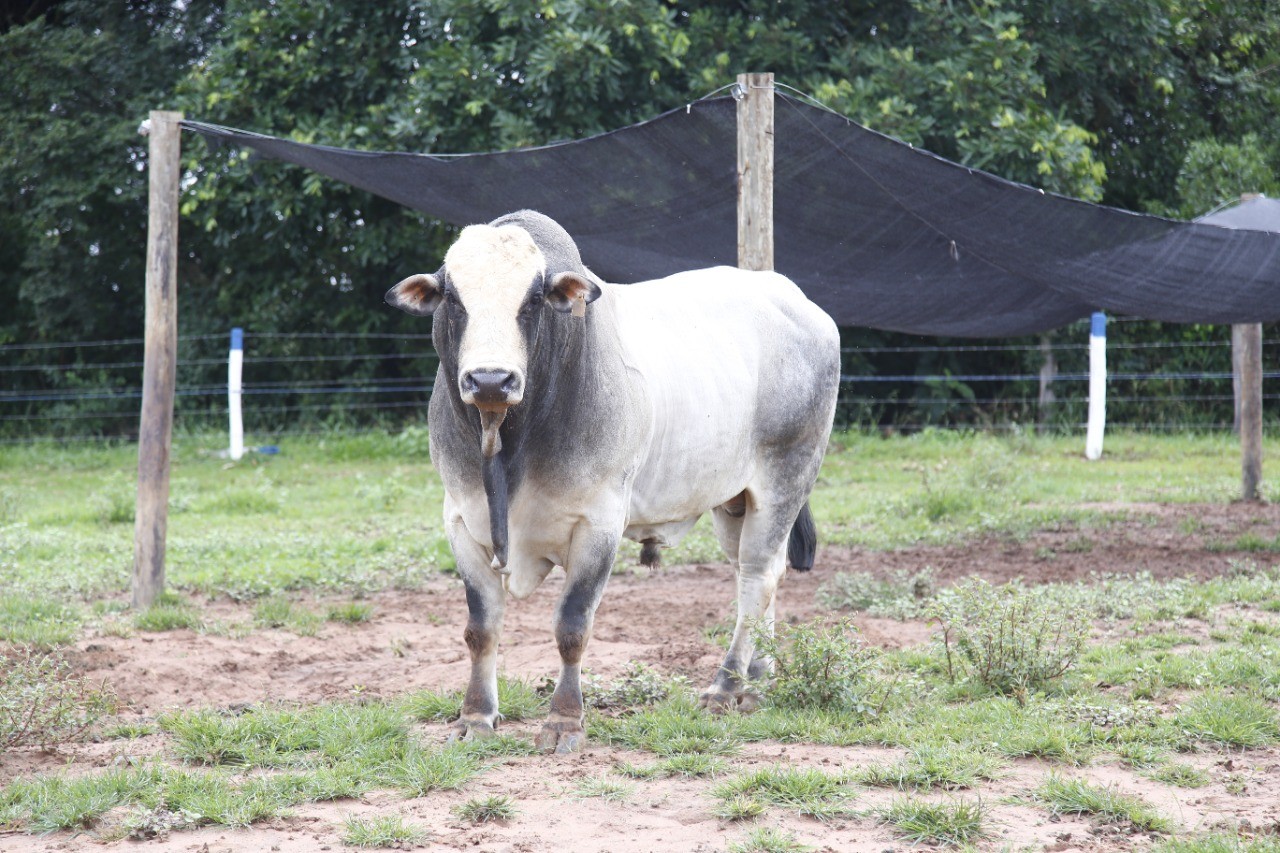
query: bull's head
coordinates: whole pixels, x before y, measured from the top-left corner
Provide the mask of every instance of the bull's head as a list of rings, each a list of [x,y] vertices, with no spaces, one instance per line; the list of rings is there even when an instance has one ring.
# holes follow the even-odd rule
[[[457,345],[457,390],[464,404],[475,406],[481,416],[483,456],[492,458],[500,449],[499,428],[507,412],[524,399],[530,352],[547,306],[559,312],[582,315],[586,304],[601,296],[601,289],[586,275],[576,270],[548,269],[548,261],[527,230],[514,224],[476,225],[465,228],[446,254],[444,264],[437,273],[412,275],[390,288],[385,298],[388,303],[414,315],[430,315],[442,310]]]

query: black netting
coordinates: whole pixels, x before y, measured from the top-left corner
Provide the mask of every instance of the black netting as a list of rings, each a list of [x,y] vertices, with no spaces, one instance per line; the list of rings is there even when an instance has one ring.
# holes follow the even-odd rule
[[[777,93],[775,128],[775,257],[777,269],[792,278],[841,325],[950,336],[1007,336],[1047,330],[1099,309],[1167,322],[1233,323],[1280,320],[1280,207],[1265,200],[1193,224],[1136,214],[1061,197],[949,162],[866,129],[842,117]],[[629,283],[697,267],[736,263],[736,103],[719,97],[668,113],[651,121],[581,141],[510,152],[451,156],[364,152],[312,145],[191,121],[185,127],[333,177],[454,224],[485,222],[517,208],[534,208],[556,219],[576,238],[585,262],[606,280]]]

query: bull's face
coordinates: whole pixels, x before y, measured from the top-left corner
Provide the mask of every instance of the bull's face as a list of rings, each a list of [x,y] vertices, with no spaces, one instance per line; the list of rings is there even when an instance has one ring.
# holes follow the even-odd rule
[[[385,301],[412,314],[427,315],[443,310],[457,351],[457,388],[462,401],[479,409],[486,427],[524,399],[529,358],[546,305],[563,313],[577,313],[601,294],[599,287],[578,272],[548,270],[544,256],[528,233],[516,225],[466,227],[446,255],[444,265],[436,275],[420,274],[404,279],[388,291]]]

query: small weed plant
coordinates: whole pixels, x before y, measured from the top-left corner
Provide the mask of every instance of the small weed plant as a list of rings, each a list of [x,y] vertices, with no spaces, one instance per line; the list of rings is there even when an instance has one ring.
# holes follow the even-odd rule
[[[772,827],[762,827],[751,831],[743,840],[729,845],[729,853],[806,853],[814,848],[801,844],[794,834]]]
[[[510,797],[499,795],[493,795],[482,798],[473,798],[454,808],[453,812],[460,818],[474,824],[478,824],[494,822],[506,822],[514,819],[518,811]]]
[[[1004,695],[1023,696],[1029,691],[1043,689],[1070,671],[1080,657],[1090,626],[1085,612],[1077,607],[1063,607],[1041,596],[1037,591],[1012,583],[996,587],[981,579],[969,579],[955,586],[950,594],[942,598],[929,611],[930,618],[939,622],[947,674],[952,682],[970,679]]]
[[[621,676],[606,684],[593,677],[588,677],[583,685],[584,702],[590,707],[602,710],[611,710],[653,705],[665,699],[670,694],[671,686],[668,679],[641,662],[631,661]]]
[[[774,707],[795,710],[821,709],[867,718],[876,717],[890,698],[891,686],[882,675],[880,653],[863,642],[851,620],[842,620],[832,626],[814,622],[793,626],[781,626],[775,636],[761,630],[756,631],[757,653],[775,661],[772,681],[758,684]]]
[[[1122,793],[1111,787],[1092,785],[1080,779],[1069,779],[1052,774],[1032,795],[1033,799],[1049,808],[1055,814],[1071,814],[1092,815],[1110,823],[1127,823],[1140,830],[1150,832],[1169,832],[1173,824],[1160,814],[1146,801],[1136,796]]]
[[[0,654],[0,751],[20,746],[50,747],[76,740],[113,707],[113,698],[104,688],[94,686],[73,674],[69,665],[59,652],[42,653],[24,649]]]
[[[955,845],[970,844],[984,838],[987,833],[984,824],[985,808],[980,801],[957,800],[948,802],[928,802],[911,799],[898,799],[879,812],[882,821],[893,826],[910,842],[938,845]]]
[[[418,844],[427,839],[427,834],[422,828],[405,822],[396,814],[365,819],[350,817],[345,821],[342,841],[344,845],[363,848],[387,848]]]

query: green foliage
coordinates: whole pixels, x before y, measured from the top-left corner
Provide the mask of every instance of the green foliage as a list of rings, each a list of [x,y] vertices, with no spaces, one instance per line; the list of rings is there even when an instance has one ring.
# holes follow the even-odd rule
[[[897,799],[879,812],[881,820],[893,826],[906,838],[912,842],[939,845],[961,845],[978,841],[988,834],[984,824],[986,809],[980,801],[958,800],[934,803],[911,799]]]
[[[948,674],[953,682],[963,678],[972,679],[997,692],[1023,696],[1027,691],[1042,689],[1061,677],[1075,665],[1083,649],[1089,626],[1085,613],[1077,608],[1062,608],[1034,591],[1011,584],[994,587],[982,579],[969,579],[953,587],[953,595],[939,601],[929,614],[940,624]]]
[[[855,773],[856,780],[864,785],[895,788],[899,790],[926,790],[936,787],[945,790],[957,790],[975,787],[980,781],[995,779],[1001,764],[990,755],[960,746],[948,744],[939,746],[925,745],[915,748],[908,757],[892,765],[884,766],[870,765]]]
[[[203,625],[203,621],[198,611],[188,602],[171,594],[159,599],[148,608],[135,614],[133,624],[136,629],[149,632],[159,632],[184,629],[199,630]]]
[[[827,774],[815,769],[772,766],[751,771],[720,783],[712,789],[711,795],[721,801],[716,813],[726,819],[737,820],[752,816],[757,810],[744,801],[754,800],[762,806],[776,806],[824,821],[848,815],[853,794],[848,788],[844,778]]]
[[[363,848],[400,848],[404,845],[415,845],[421,843],[428,837],[428,833],[421,827],[406,822],[398,815],[385,815],[367,818],[348,817],[344,823],[342,841],[344,845]]]
[[[6,652],[0,650],[0,752],[22,746],[54,747],[77,739],[114,707],[114,698],[105,686],[96,686],[75,675],[70,665],[58,652],[43,653],[27,648],[19,648]]]
[[[356,601],[352,601],[337,605],[331,606],[326,613],[326,620],[353,625],[370,621],[373,617],[374,609],[371,604]]]
[[[1172,837],[1164,840],[1153,849],[1159,853],[1278,853],[1280,849],[1280,835],[1270,834],[1257,836],[1250,838],[1224,832],[1217,832],[1199,836]]]
[[[43,649],[69,644],[75,639],[83,617],[77,609],[64,603],[45,598],[19,594],[0,594],[0,640],[18,646],[29,646]]]
[[[1179,710],[1173,722],[1194,738],[1206,742],[1245,748],[1266,746],[1280,741],[1280,717],[1272,704],[1255,696],[1224,693],[1220,691],[1211,691],[1194,697]]]
[[[728,848],[729,853],[806,853],[814,848],[801,844],[793,833],[771,827],[761,827],[751,831],[740,841],[731,843]]]
[[[136,125],[153,107],[182,108],[188,116],[335,145],[434,152],[496,150],[581,137],[647,119],[725,85],[741,69],[764,69],[859,121],[961,162],[1042,187],[1138,210],[1196,213],[1241,190],[1273,191],[1280,158],[1280,89],[1270,71],[1280,53],[1280,12],[1264,0],[1189,5],[1176,0],[1084,0],[1075,4],[888,2],[833,4],[804,0],[676,7],[658,0],[518,0],[505,4],[388,2],[220,2],[106,4],[71,0],[45,6],[0,30],[0,64],[12,72],[0,101],[0,185],[17,188],[0,211],[0,301],[12,308],[0,325],[0,343],[134,338],[141,309],[146,150]],[[182,198],[184,335],[218,334],[251,319],[251,332],[403,334],[424,329],[421,321],[370,307],[405,270],[435,268],[452,231],[427,217],[294,168],[211,147],[190,137]],[[23,387],[124,388],[135,382],[125,369],[94,368],[87,353],[29,351],[22,365],[55,364],[20,376]],[[429,376],[434,358],[368,359],[383,343],[326,350],[335,363],[292,365],[292,379],[330,377],[334,366],[350,379]],[[57,401],[40,410],[42,431],[124,434],[130,421],[117,403]],[[317,407],[289,415],[331,427],[375,418],[353,395],[280,397],[280,405]],[[961,381],[919,391],[960,423],[973,418],[975,390]],[[905,353],[892,372],[946,374],[955,357]],[[183,382],[216,382],[217,360],[204,350],[180,361]],[[945,491],[932,494],[930,512],[956,513],[967,496]],[[180,408],[193,418],[215,418],[217,405],[191,397]],[[300,355],[299,340],[281,341],[270,356]],[[860,341],[903,342],[902,336],[862,331]],[[134,350],[115,348],[110,360],[135,361]],[[1153,325],[1165,336],[1205,333]],[[1020,356],[976,354],[974,364]]]
[[[757,653],[774,661],[774,673],[772,679],[762,684],[770,704],[783,709],[820,709],[841,712],[859,718],[876,717],[890,697],[892,686],[882,677],[878,650],[868,646],[861,640],[852,621],[844,620],[831,626],[816,621],[808,624],[779,626],[776,633],[756,631]]]
[[[601,710],[629,708],[637,706],[652,705],[663,700],[670,694],[671,680],[639,661],[630,661],[622,674],[606,685],[594,677],[585,678],[582,688],[584,702],[589,707]]]
[[[1141,797],[1121,793],[1113,787],[1102,787],[1090,784],[1080,779],[1069,779],[1052,774],[1031,796],[1033,800],[1046,806],[1055,814],[1075,814],[1094,815],[1105,821],[1127,823],[1142,831],[1155,832],[1168,832],[1172,827],[1171,821],[1161,815]]]
[[[518,815],[518,810],[511,798],[503,795],[492,795],[487,797],[471,799],[453,809],[453,813],[463,820],[477,824],[493,822],[505,822],[513,820]]]

